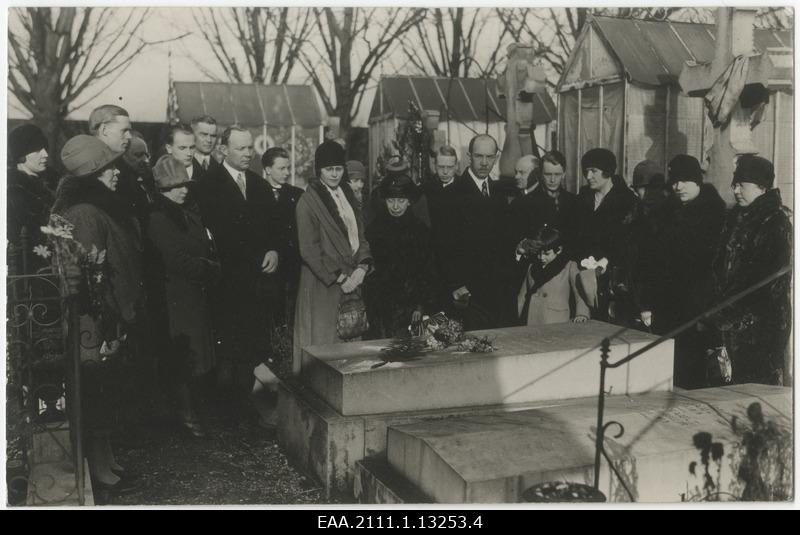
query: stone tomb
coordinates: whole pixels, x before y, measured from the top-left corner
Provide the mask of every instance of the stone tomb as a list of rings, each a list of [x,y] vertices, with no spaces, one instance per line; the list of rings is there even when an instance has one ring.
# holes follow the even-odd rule
[[[627,330],[597,321],[581,324],[568,323],[531,327],[518,327],[471,333],[493,338],[497,350],[490,353],[466,353],[451,349],[427,353],[412,360],[386,362],[381,348],[386,346],[387,340],[308,347],[303,356],[302,381],[319,397],[344,416],[533,402],[590,396],[596,394],[599,382],[600,341],[606,337],[613,337],[610,358],[612,362],[626,356],[654,340],[654,336],[637,331]],[[668,341],[637,359],[607,373],[607,389],[615,395],[672,390],[673,341]]]
[[[611,358],[612,363],[654,340],[655,336],[595,321],[582,324],[565,324],[480,331],[471,334],[493,336],[497,351],[483,354],[460,353],[453,350],[427,353],[415,360],[386,362],[380,349],[388,345],[388,340],[306,347],[300,379],[281,384],[278,398],[279,442],[290,457],[301,466],[319,477],[327,491],[351,492],[356,462],[368,457],[385,458],[387,443],[387,429],[424,420],[495,415],[553,404],[555,400],[595,396],[599,385],[599,344],[604,337],[612,338]],[[613,394],[631,394],[672,390],[673,342],[668,341],[642,357],[616,370],[609,370],[606,389]]]
[[[501,415],[454,418],[438,422],[418,422],[388,429],[387,465],[384,470],[417,489],[428,500],[440,503],[517,503],[524,490],[539,483],[557,481],[593,484],[596,417],[596,399],[586,398],[561,402],[556,405]],[[697,499],[703,495],[702,467],[699,450],[693,445],[693,435],[705,431],[724,448],[723,462],[710,468],[719,490],[736,497],[741,495],[742,483],[735,479],[736,467],[741,460],[740,437],[732,429],[733,418],[748,427],[747,408],[751,403],[760,402],[766,419],[785,426],[791,426],[791,388],[750,384],[672,393],[661,392],[632,396],[611,396],[607,398],[605,421],[618,421],[626,432],[616,439],[616,427],[610,427],[606,437],[606,449],[638,502],[674,502]],[[616,478],[609,477],[608,465],[603,461],[600,489],[610,501],[631,501]],[[387,492],[378,485],[365,500],[399,502],[398,493]],[[382,475],[365,464],[358,479],[366,481],[368,472]],[[697,462],[696,477],[689,473],[689,464]]]

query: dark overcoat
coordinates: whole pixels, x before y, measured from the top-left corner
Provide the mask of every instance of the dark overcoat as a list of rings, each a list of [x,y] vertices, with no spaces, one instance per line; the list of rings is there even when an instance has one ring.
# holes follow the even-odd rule
[[[46,186],[41,178],[32,176],[16,169],[9,168],[7,174],[7,236],[8,242],[18,248],[22,246],[21,234],[24,228],[27,234],[25,251],[17,250],[16,265],[9,267],[12,273],[22,274],[26,267],[27,272],[31,273],[46,265],[44,261],[33,254],[33,248],[46,242],[45,236],[40,232],[40,227],[48,224],[50,211],[55,199],[54,193]],[[27,259],[27,266],[23,266],[22,257],[23,253]],[[8,261],[13,261],[9,256]]]
[[[726,216],[721,238],[713,262],[713,275],[717,301],[721,301],[757,283],[792,262],[792,226],[789,210],[783,206],[779,191],[774,189],[763,194],[746,207],[735,206]],[[714,320],[732,360],[733,383],[755,382],[781,385],[785,371],[784,357],[792,323],[791,298],[791,276],[789,273],[722,311]]]
[[[214,341],[208,295],[208,287],[217,282],[220,276],[220,265],[214,258],[212,242],[198,215],[160,195],[148,221],[147,233],[157,252],[157,261],[162,270],[168,332],[165,359],[177,365],[177,372],[183,377],[202,375],[211,369],[215,364]]]
[[[65,177],[60,184],[53,212],[62,215],[74,225],[73,236],[89,252],[94,245],[98,251],[106,251],[106,261],[108,266],[109,290],[105,296],[103,324],[91,321],[87,315],[82,318],[82,328],[88,332],[87,337],[82,339],[82,355],[84,359],[95,360],[99,358],[100,345],[104,340],[109,341],[115,339],[115,325],[119,323],[131,326],[141,321],[144,299],[142,268],[142,239],[140,226],[129,203],[115,192],[110,190],[97,179],[89,177]]]
[[[414,311],[424,312],[429,314],[436,313],[432,308],[435,301],[435,291],[432,247],[430,230],[418,219],[409,208],[402,217],[394,217],[387,213],[380,214],[367,229],[366,235],[374,261],[374,271],[366,280],[366,300],[370,323],[369,338],[381,338],[398,337],[408,333],[407,329]]]
[[[508,238],[508,208],[507,191],[490,180],[489,187],[489,197],[483,196],[468,171],[456,179],[448,202],[452,212],[442,228],[447,238],[442,244],[441,258],[446,287],[450,292],[464,286],[471,292],[470,307],[476,309],[475,321],[465,319],[465,329],[491,328],[509,325],[515,322],[516,294],[518,287],[510,275],[513,271],[514,249]]]
[[[266,252],[279,250],[279,241],[272,228],[272,216],[269,210],[271,194],[263,178],[250,171],[245,171],[246,199],[225,166],[210,166],[208,173],[192,185],[203,223],[212,233],[221,265],[222,275],[221,283],[213,293],[212,300],[216,323],[222,337],[226,358],[240,365],[243,381],[245,369],[265,358],[269,340],[267,329],[268,321],[263,292],[258,289],[264,276],[261,266]]]

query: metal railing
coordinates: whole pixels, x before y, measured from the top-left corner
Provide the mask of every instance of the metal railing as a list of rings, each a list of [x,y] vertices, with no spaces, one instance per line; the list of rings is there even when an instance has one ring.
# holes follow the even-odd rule
[[[84,488],[85,480],[83,456],[80,353],[80,328],[76,296],[70,295],[61,277],[47,266],[35,271],[35,260],[29,257],[28,237],[23,233],[17,246],[9,245],[7,258],[9,269],[7,280],[6,322],[7,342],[7,448],[15,454],[15,466],[23,467],[8,479],[9,501],[14,505],[21,505],[28,501],[37,505],[58,505],[62,503],[85,504]],[[35,463],[55,461],[68,463],[75,476],[75,488],[66,494],[54,492],[51,481],[34,481],[30,479],[30,470]],[[23,469],[27,458],[28,470]]]
[[[605,449],[605,436],[608,429],[613,426],[617,427],[618,431],[613,438],[620,438],[624,433],[624,428],[621,423],[613,420],[604,422],[605,398],[605,382],[607,370],[617,368],[635,359],[661,344],[694,327],[702,321],[707,320],[729,306],[791,272],[791,265],[788,265],[757,283],[723,301],[717,305],[677,327],[650,343],[613,363],[609,362],[609,355],[611,343],[610,337],[603,339],[600,345],[601,354],[597,417],[593,487],[595,491],[599,492],[602,459],[605,458],[612,472],[622,486],[632,502],[636,500],[633,493],[617,470],[612,460]]]

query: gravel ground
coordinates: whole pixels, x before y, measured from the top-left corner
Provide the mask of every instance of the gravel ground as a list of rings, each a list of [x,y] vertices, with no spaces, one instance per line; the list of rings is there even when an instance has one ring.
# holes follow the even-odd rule
[[[347,498],[326,499],[321,484],[291,466],[278,446],[275,429],[263,429],[254,421],[241,419],[223,410],[212,411],[206,421],[210,436],[205,439],[196,439],[180,431],[176,425],[138,426],[116,441],[114,449],[119,463],[135,475],[140,488],[128,494],[110,497],[106,504],[115,506],[152,505],[210,505],[309,504],[343,503]]]

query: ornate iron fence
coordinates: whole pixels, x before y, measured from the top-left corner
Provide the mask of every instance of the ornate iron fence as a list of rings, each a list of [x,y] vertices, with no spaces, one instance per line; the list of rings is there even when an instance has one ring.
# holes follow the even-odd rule
[[[6,329],[7,339],[7,388],[6,392],[7,420],[8,495],[10,505],[21,505],[27,502],[39,505],[84,504],[84,473],[80,391],[79,321],[75,299],[69,295],[61,278],[47,266],[32,274],[25,271],[32,265],[24,233],[19,246],[9,245],[8,260]],[[66,471],[75,473],[74,489],[54,491],[55,481],[49,476],[31,480],[31,470],[34,466],[58,461]]]

